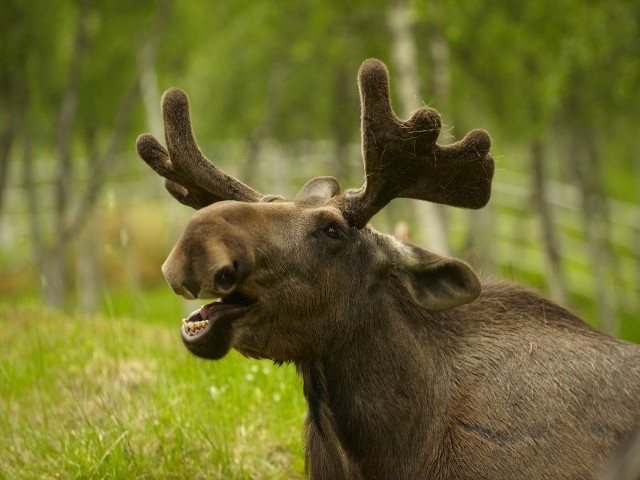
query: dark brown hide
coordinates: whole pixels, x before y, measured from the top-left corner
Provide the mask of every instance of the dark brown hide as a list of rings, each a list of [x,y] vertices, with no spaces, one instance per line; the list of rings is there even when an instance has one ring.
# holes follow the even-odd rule
[[[337,347],[329,358],[300,365],[310,412],[306,428],[311,478],[331,465],[338,465],[333,472],[320,474],[317,478],[350,478],[342,472],[348,469],[360,470],[361,478],[494,479],[592,479],[624,438],[640,423],[640,352],[638,346],[613,339],[595,331],[563,309],[522,288],[504,284],[485,284],[479,300],[443,313],[430,313],[405,303],[401,285],[395,285],[383,293],[382,303],[364,312],[371,327],[347,337],[341,349]],[[345,465],[325,458],[332,445],[341,445]]]
[[[310,412],[306,425],[308,470],[312,479],[359,478],[503,479],[508,478],[585,479],[599,471],[621,441],[640,424],[640,348],[598,332],[562,308],[529,291],[513,285],[486,283],[475,301],[479,287],[471,270],[461,262],[440,257],[367,228],[352,229],[327,197],[336,192],[317,184],[295,202],[254,203],[222,202],[197,212],[162,269],[177,292],[185,282],[196,285],[200,298],[239,292],[251,302],[230,324],[227,344],[214,354],[185,342],[198,355],[217,358],[232,347],[249,356],[294,362],[302,376]],[[235,263],[250,266],[235,284],[216,287],[217,271]]]

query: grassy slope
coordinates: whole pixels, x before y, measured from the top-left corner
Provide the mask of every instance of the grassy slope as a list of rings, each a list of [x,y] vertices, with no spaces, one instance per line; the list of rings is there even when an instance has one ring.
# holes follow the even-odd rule
[[[286,479],[302,477],[303,465],[301,429],[305,408],[299,381],[291,367],[277,367],[265,361],[250,361],[233,353],[217,363],[195,359],[181,345],[176,326],[152,324],[120,317],[67,317],[33,308],[0,306],[0,478],[12,479],[55,478],[165,478]]]

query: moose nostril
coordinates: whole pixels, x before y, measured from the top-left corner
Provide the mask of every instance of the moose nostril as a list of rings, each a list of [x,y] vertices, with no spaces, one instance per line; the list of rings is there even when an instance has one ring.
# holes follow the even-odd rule
[[[230,266],[219,269],[216,273],[214,279],[215,285],[218,290],[225,291],[229,290],[235,285],[236,281],[236,276],[235,269]]]
[[[222,292],[226,292],[230,290],[235,286],[243,282],[248,277],[252,270],[251,263],[243,260],[235,260],[232,264],[228,264],[218,269],[214,276],[214,283],[217,290]]]
[[[197,298],[200,290],[199,284],[196,282],[192,280],[185,280],[182,286],[194,297],[192,298]]]
[[[240,283],[247,279],[247,278],[251,272],[252,268],[250,262],[240,260],[236,260],[233,264],[235,272],[236,278],[237,283]]]

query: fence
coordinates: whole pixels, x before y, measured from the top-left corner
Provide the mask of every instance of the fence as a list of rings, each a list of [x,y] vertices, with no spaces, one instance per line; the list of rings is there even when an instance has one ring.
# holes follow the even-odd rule
[[[640,242],[640,206],[608,199],[609,214],[606,220],[606,264],[596,270],[606,277],[598,279],[581,215],[580,193],[572,186],[550,180],[546,200],[551,209],[560,248],[562,269],[572,305],[584,317],[598,325],[599,306],[595,303],[604,296],[597,289],[606,284],[606,298],[615,318],[640,337]],[[448,208],[448,231],[454,254],[475,256],[475,263],[489,274],[531,284],[543,290],[549,290],[550,279],[539,222],[532,205],[528,175],[514,171],[499,170],[495,176],[492,200],[484,212],[465,212]],[[303,142],[287,145],[268,142],[263,146],[260,163],[255,168],[256,188],[267,193],[282,193],[292,196],[307,178],[317,175],[332,175],[333,149],[331,142]],[[123,212],[135,205],[153,205],[162,209],[171,219],[169,245],[188,217],[190,210],[178,208],[162,188],[159,179],[132,155],[120,160],[122,165],[111,173],[100,208],[105,210],[114,209],[114,203]],[[3,253],[0,265],[0,276],[31,261],[27,245],[29,237],[27,215],[19,172],[13,172],[5,202],[5,210],[0,222],[0,245]],[[220,142],[206,145],[204,149],[220,166],[231,174],[241,176],[247,146],[244,142]],[[43,161],[36,186],[43,216],[52,211],[51,201],[53,188],[53,162]],[[347,169],[351,180],[347,186],[360,186],[362,179],[359,145],[351,145]],[[405,202],[396,202],[401,206],[394,209],[394,218],[413,217]],[[481,245],[475,252],[468,253],[469,231],[474,223],[474,243]],[[389,218],[374,219],[374,224],[384,230],[392,230]],[[121,242],[127,239],[126,227],[122,228]],[[77,180],[78,189],[82,190],[84,181]],[[425,220],[412,218],[411,223]]]

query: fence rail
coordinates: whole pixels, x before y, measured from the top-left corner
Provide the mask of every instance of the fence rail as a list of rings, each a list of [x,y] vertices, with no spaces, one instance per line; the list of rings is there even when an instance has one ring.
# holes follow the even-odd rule
[[[496,172],[492,199],[487,211],[487,231],[480,232],[492,246],[488,254],[496,268],[496,275],[532,283],[541,288],[548,288],[548,272],[539,221],[534,210],[529,179],[526,174],[502,169]],[[640,206],[609,198],[608,202],[607,233],[607,253],[611,263],[605,268],[607,289],[617,316],[640,325]],[[594,323],[598,323],[596,316],[594,270],[581,213],[580,193],[575,187],[555,181],[549,181],[546,197],[558,236],[563,270],[570,295],[578,304],[584,305],[582,314]],[[333,162],[333,150],[331,142],[302,142],[288,147],[271,142],[264,145],[261,161],[256,167],[257,189],[267,192],[284,189],[285,194],[292,195],[305,180],[313,176],[331,174]],[[99,207],[106,210],[140,204],[155,204],[170,211],[173,201],[164,192],[159,179],[133,155],[119,160],[121,167],[111,172]],[[24,245],[29,236],[24,187],[19,180],[19,172],[13,172],[6,195],[5,210],[0,221],[0,246],[4,256],[0,268],[30,260]],[[205,145],[213,158],[225,159],[218,164],[232,175],[238,175],[244,166],[242,162],[246,155],[246,145],[241,142],[222,142]],[[45,235],[51,227],[46,221],[53,208],[53,161],[42,161],[37,164],[42,166],[36,184]],[[461,252],[469,229],[469,216],[478,214],[449,209],[449,233],[455,251]],[[362,177],[358,145],[351,145],[348,170],[353,180],[349,186],[360,185]],[[75,183],[79,192],[85,187],[86,179],[78,178]],[[177,215],[187,217],[189,210],[184,209]]]

